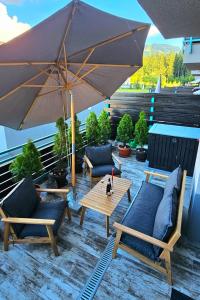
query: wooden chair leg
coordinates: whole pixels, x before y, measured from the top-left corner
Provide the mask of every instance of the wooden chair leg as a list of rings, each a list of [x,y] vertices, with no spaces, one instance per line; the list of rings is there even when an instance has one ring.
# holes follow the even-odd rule
[[[66,213],[69,221],[71,221],[71,211],[68,205],[67,205],[66,209]]]
[[[48,225],[46,225],[47,230],[49,237],[52,248],[54,252],[55,256],[59,256],[58,248],[57,247],[55,238],[53,232],[52,227]]]
[[[122,232],[123,231],[117,230],[116,236],[115,240],[114,245],[112,256],[113,260],[116,256],[116,255],[119,243],[121,238]]]
[[[5,225],[4,230],[4,251],[8,251],[9,245],[9,240],[10,228],[10,224],[8,223],[4,223],[4,227]]]
[[[80,226],[82,226],[83,225],[84,217],[86,209],[87,208],[83,206],[82,208],[80,220]]]
[[[171,260],[170,253],[169,251],[165,251],[165,263],[167,275],[167,280],[170,285],[172,285],[172,277],[171,264]]]

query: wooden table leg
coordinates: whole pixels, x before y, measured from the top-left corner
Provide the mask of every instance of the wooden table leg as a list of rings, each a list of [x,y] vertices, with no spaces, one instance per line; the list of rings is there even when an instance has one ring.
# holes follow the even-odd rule
[[[83,206],[82,208],[80,220],[80,224],[82,227],[83,222],[86,209],[87,208]]]
[[[129,188],[127,192],[128,196],[128,201],[131,202],[131,197],[130,190]]]
[[[109,237],[109,216],[106,216],[106,227],[107,237]]]

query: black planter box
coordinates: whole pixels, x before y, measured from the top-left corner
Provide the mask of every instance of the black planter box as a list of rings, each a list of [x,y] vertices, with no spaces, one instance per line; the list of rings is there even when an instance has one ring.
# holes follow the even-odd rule
[[[192,177],[194,168],[197,152],[200,136],[200,128],[160,124],[154,124],[151,128],[149,132],[148,143],[148,153],[149,167],[156,168],[168,171],[172,171],[174,169],[180,164],[183,169],[187,170],[187,174]]]

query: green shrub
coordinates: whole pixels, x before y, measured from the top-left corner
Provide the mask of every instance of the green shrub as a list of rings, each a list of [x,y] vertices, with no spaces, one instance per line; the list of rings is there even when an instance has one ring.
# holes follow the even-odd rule
[[[83,146],[83,140],[82,136],[80,132],[80,127],[81,123],[78,118],[76,114],[75,116],[75,139],[76,149],[81,151]],[[69,143],[71,146],[72,142],[72,130],[71,125],[68,132],[68,137]]]
[[[148,133],[148,128],[146,120],[146,116],[144,112],[142,110],[139,115],[139,120],[136,122],[135,127],[135,139],[136,143],[142,147],[147,143]]]
[[[68,126],[65,122],[63,117],[61,117],[57,120],[56,125],[58,131],[55,136],[54,141],[53,151],[56,156],[57,156],[58,160],[57,167],[59,168],[63,168],[64,166],[62,165],[67,164],[64,162],[67,154],[67,146]]]
[[[120,121],[118,126],[117,129],[117,140],[123,143],[124,147],[126,146],[126,142],[127,144],[133,136],[133,132],[134,128],[131,116],[128,114],[124,114]]]
[[[106,144],[111,135],[111,126],[110,122],[109,117],[105,110],[103,110],[100,115],[98,119],[99,129],[99,142],[102,144]]]
[[[22,154],[18,155],[15,160],[11,163],[10,168],[9,168],[11,172],[15,177],[15,181],[18,181],[22,179],[27,177],[31,177],[33,173],[37,173],[37,174],[41,173],[41,171],[43,167],[41,162],[40,155],[37,149],[34,144],[31,140],[29,140],[26,145],[23,146]]]
[[[90,113],[87,119],[86,120],[86,138],[88,142],[89,143],[93,145],[97,145],[99,142],[99,137],[100,131],[98,122],[96,114],[94,112],[90,112]]]

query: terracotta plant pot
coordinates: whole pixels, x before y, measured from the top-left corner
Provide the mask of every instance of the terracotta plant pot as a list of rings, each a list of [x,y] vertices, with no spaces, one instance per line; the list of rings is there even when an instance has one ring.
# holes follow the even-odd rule
[[[125,146],[125,147],[121,145],[119,145],[118,148],[119,152],[119,156],[122,157],[129,157],[131,153],[131,148],[129,146]]]
[[[143,148],[137,148],[136,151],[136,157],[137,161],[144,162],[146,161],[147,157],[147,150]]]

